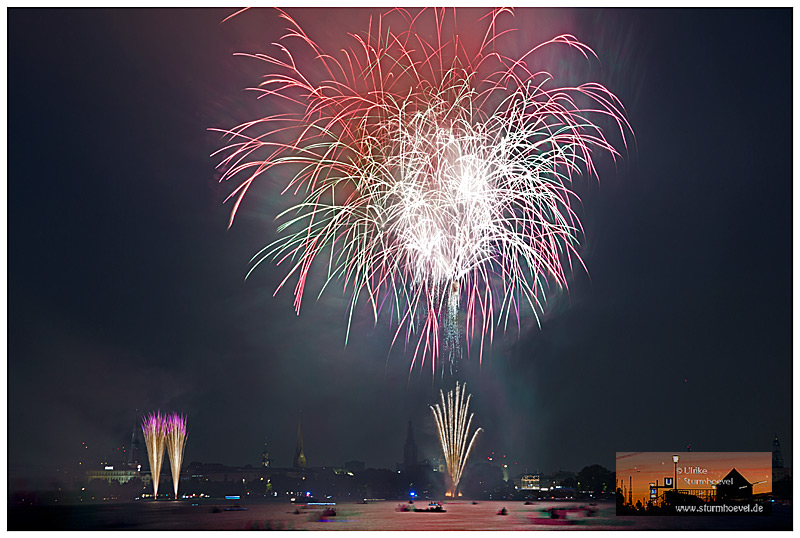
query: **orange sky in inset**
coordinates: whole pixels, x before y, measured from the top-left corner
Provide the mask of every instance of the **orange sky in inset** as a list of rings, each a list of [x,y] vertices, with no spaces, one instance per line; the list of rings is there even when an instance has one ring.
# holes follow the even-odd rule
[[[626,503],[628,498],[627,491],[631,482],[633,491],[633,503],[640,499],[644,505],[649,499],[649,484],[657,482],[664,486],[664,477],[674,477],[675,469],[672,456],[676,454],[680,456],[677,468],[687,471],[694,466],[709,470],[707,474],[678,473],[678,489],[711,489],[711,485],[686,485],[683,479],[688,478],[694,479],[707,478],[718,480],[724,478],[732,468],[736,468],[750,483],[767,481],[753,486],[754,494],[772,492],[772,457],[770,452],[617,452],[616,457],[616,479],[623,482]],[[663,493],[664,489],[659,489],[659,495]]]

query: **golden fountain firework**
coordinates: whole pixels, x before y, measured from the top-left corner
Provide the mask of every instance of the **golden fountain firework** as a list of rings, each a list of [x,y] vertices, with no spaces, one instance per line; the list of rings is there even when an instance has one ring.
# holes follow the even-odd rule
[[[444,393],[440,389],[441,405],[430,406],[434,416],[447,467],[448,473],[452,481],[452,496],[458,496],[458,486],[474,442],[482,428],[478,428],[467,443],[474,413],[468,416],[468,412],[471,395],[466,394],[466,385],[460,386],[457,382],[455,391],[449,391],[446,400]]]
[[[154,489],[154,498],[157,498],[160,474],[163,461],[166,442],[166,417],[159,412],[151,413],[143,419],[142,427],[150,465],[152,482]]]
[[[175,500],[178,500],[178,490],[182,461],[187,437],[186,418],[187,417],[174,413],[167,417],[165,422],[166,438],[166,446],[170,461],[174,490]]]

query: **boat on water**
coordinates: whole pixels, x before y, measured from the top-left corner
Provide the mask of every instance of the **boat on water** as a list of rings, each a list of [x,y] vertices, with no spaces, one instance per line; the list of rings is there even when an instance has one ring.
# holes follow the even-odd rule
[[[588,507],[582,506],[570,506],[558,508],[554,507],[542,511],[538,515],[529,517],[531,522],[538,525],[574,525],[583,518],[590,517],[594,517],[597,511],[595,504]]]
[[[428,507],[423,509],[417,508],[412,509],[415,512],[438,512],[442,513],[446,511],[440,502],[430,502]]]

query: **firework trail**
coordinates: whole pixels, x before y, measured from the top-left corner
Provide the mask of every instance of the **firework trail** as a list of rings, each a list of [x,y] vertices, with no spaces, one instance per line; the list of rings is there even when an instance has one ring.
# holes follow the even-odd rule
[[[445,350],[452,362],[477,334],[481,359],[496,330],[532,311],[538,322],[549,287],[565,288],[573,263],[583,264],[576,250],[583,229],[572,207],[578,199],[570,187],[577,175],[597,176],[592,153],[606,151],[615,159],[619,154],[597,123],[609,122],[627,147],[626,134],[631,132],[620,100],[602,85],[591,82],[572,87],[551,87],[552,76],[531,66],[536,51],[547,45],[564,45],[587,59],[595,53],[571,35],[560,35],[516,57],[501,52],[501,37],[511,30],[502,28],[498,20],[512,17],[511,9],[493,9],[463,38],[458,34],[455,11],[395,9],[371,21],[366,34],[349,34],[355,44],[332,55],[316,44],[288,14],[280,12],[290,27],[278,44],[279,53],[245,55],[265,62],[270,70],[257,89],[260,98],[288,103],[289,112],[263,117],[224,132],[230,143],[221,150],[222,180],[240,179],[232,194],[231,224],[249,188],[257,178],[277,167],[288,167],[295,173],[284,191],[303,195],[303,201],[280,215],[279,238],[253,257],[251,270],[268,258],[287,265],[287,274],[276,292],[294,280],[295,309],[298,315],[312,265],[327,270],[321,291],[338,279],[349,297],[347,335],[357,306],[369,307],[376,323],[382,314],[396,327],[392,346],[401,338],[414,349],[411,367],[429,357],[432,371]],[[433,26],[435,39],[423,38]],[[304,61],[309,50],[314,61]]]
[[[180,473],[187,436],[186,417],[173,412],[165,420],[166,450],[169,457],[174,488],[175,500],[178,500],[178,492]]]
[[[482,428],[476,430],[467,444],[469,433],[474,413],[467,418],[471,395],[466,394],[466,384],[460,387],[457,381],[455,391],[449,391],[446,400],[444,394],[440,389],[441,405],[430,406],[435,420],[447,467],[453,486],[452,492],[453,496],[457,496],[459,483],[474,442]]]
[[[154,489],[154,499],[157,499],[160,475],[164,456],[167,424],[166,417],[159,412],[151,413],[143,418],[142,427],[150,465],[151,473],[151,477]]]

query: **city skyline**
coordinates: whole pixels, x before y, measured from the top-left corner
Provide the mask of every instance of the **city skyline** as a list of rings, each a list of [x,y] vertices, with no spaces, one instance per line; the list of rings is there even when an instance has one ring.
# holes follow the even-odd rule
[[[130,442],[113,447],[102,447],[96,450],[82,442],[80,450],[84,451],[79,463],[88,467],[93,466],[100,468],[106,465],[121,465],[134,468],[136,461],[143,466],[144,470],[148,470],[147,460],[143,459],[140,447],[144,442],[140,433],[134,430]],[[264,466],[264,458],[269,456],[269,468],[290,469],[297,468],[296,459],[298,438],[294,438],[291,442],[285,440],[271,439],[267,435],[267,441],[262,444],[256,454],[248,459],[240,461],[205,461],[201,463],[217,463],[239,467],[251,466],[255,467]],[[444,459],[438,439],[435,439],[436,447],[427,446],[423,452],[426,456],[421,458],[419,448],[412,432],[411,439],[413,444],[409,445],[408,431],[414,432],[407,425],[405,441],[402,447],[394,451],[399,454],[393,463],[385,465],[371,465],[367,462],[349,457],[349,461],[358,461],[365,464],[366,468],[392,468],[411,465],[416,463],[441,461],[443,466]],[[501,469],[505,466],[526,472],[539,472],[543,471],[533,462],[520,462],[520,458],[490,450],[491,447],[484,447],[483,453],[470,459],[471,463],[488,462]],[[345,467],[347,462],[329,462],[323,455],[321,464],[306,465],[310,468],[330,468]],[[278,454],[288,451],[289,455],[282,458],[274,458],[274,449],[268,447],[278,447]],[[543,470],[546,472],[556,472],[566,470],[561,467]],[[286,448],[293,444],[295,448],[291,450]],[[69,468],[69,463],[63,466]],[[425,441],[430,443],[431,439]]]

